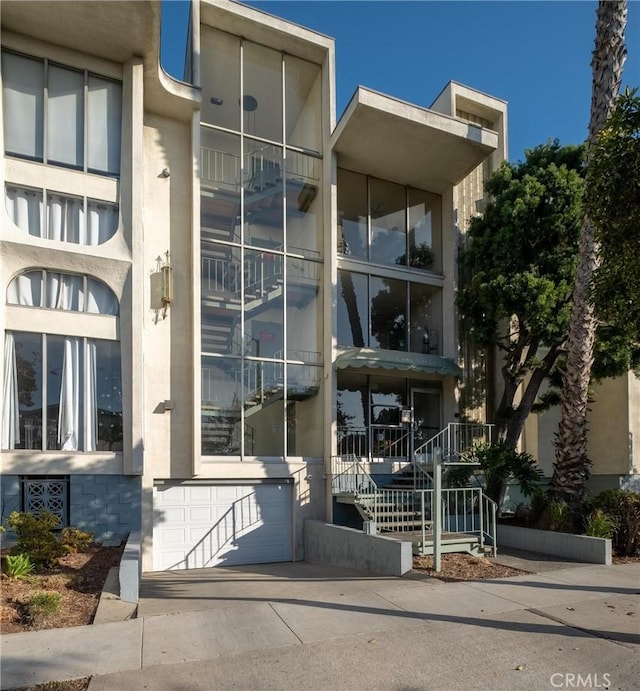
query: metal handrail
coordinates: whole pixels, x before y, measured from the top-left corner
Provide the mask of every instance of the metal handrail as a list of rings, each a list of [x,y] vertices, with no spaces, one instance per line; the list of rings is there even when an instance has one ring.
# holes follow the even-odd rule
[[[437,449],[441,451],[443,460],[458,460],[480,443],[489,443],[494,425],[490,424],[470,423],[449,423],[447,427],[418,447],[414,451],[414,456],[418,462],[431,462]]]
[[[359,459],[354,455],[350,455],[346,457],[340,455],[331,457],[332,465],[332,491],[335,493],[351,493],[356,496],[369,495],[375,494],[378,490],[378,486]]]

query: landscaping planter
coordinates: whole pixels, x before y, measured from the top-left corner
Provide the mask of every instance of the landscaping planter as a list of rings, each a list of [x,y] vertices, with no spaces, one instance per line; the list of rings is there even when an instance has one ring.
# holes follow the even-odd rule
[[[502,547],[510,547],[590,563],[612,565],[612,548],[611,539],[601,538],[542,530],[524,527],[506,525],[499,523],[497,527],[497,540],[498,550]]]

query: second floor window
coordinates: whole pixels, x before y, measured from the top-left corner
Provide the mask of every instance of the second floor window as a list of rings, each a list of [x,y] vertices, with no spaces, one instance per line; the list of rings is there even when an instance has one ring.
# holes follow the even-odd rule
[[[122,113],[122,88],[120,83],[87,72],[58,65],[48,60],[37,59],[3,51],[2,58],[4,137],[6,154],[41,162],[110,175],[119,175],[120,165],[121,121]]]

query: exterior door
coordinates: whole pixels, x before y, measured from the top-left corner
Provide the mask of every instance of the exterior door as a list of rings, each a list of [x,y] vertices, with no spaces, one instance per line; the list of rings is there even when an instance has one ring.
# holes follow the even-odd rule
[[[442,397],[441,393],[438,389],[420,388],[412,388],[411,393],[411,405],[413,410],[414,424],[414,450],[418,450],[422,445],[436,435],[442,428]]]

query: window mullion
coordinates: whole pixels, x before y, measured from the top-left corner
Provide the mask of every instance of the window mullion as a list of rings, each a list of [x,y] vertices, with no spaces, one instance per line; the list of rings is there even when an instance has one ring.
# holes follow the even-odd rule
[[[84,73],[83,106],[83,171],[87,173],[88,167],[88,128],[89,116],[88,109],[89,105],[88,86],[88,73],[85,69]]]
[[[48,128],[48,84],[49,62],[47,58],[44,58],[43,62],[44,76],[43,112],[42,135],[43,143],[43,147],[42,151],[43,163],[48,163],[48,138],[47,134]]]
[[[47,335],[42,333],[41,349],[42,347],[42,367],[41,374],[42,380],[41,384],[42,390],[42,406],[41,421],[42,429],[41,450],[46,452],[48,435],[47,405],[48,397],[46,372],[48,371],[47,354]]]

